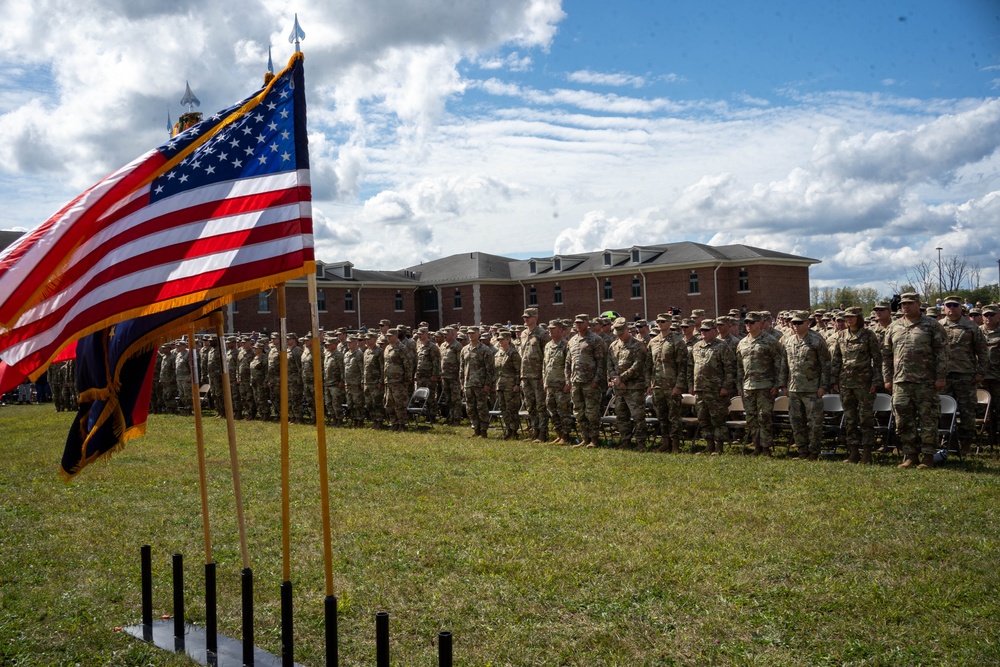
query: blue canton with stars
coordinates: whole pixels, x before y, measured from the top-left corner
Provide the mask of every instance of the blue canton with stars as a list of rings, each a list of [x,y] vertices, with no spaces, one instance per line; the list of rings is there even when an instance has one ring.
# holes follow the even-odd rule
[[[199,137],[214,132],[212,137],[173,168],[153,181],[150,187],[150,201],[154,202],[186,190],[221,182],[294,170],[297,166],[295,132],[295,80],[301,85],[301,66],[288,70],[276,81],[264,99],[233,122],[219,130],[220,124],[232,113],[239,109],[252,97],[206,118],[160,146],[158,150],[169,159],[178,154]],[[297,69],[300,75],[294,78]]]

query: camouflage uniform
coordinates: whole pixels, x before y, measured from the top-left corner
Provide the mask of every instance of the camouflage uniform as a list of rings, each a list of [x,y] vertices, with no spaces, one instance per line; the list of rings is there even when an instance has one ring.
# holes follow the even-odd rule
[[[566,389],[565,363],[567,344],[565,338],[558,341],[551,340],[545,345],[543,360],[543,381],[546,393],[546,405],[549,418],[554,425],[557,436],[556,444],[568,444],[572,427],[572,408],[570,396]]]
[[[824,405],[818,390],[827,391],[831,385],[831,355],[825,340],[813,330],[808,330],[804,338],[800,338],[796,333],[782,337],[786,376],[781,384],[787,387],[789,399],[789,415],[794,439],[797,446],[800,458],[817,459],[822,448]]]
[[[648,351],[644,343],[637,338],[629,336],[627,340],[617,338],[610,346],[607,361],[607,370],[608,380],[614,391],[616,422],[621,440],[619,447],[624,448],[630,447],[634,437],[638,449],[644,449],[646,438],[645,405],[646,389],[648,385],[646,372]],[[623,318],[617,318],[614,331],[621,336],[627,326]]]
[[[160,390],[164,407],[164,411],[168,414],[176,414],[178,410],[177,399],[178,394],[176,374],[176,360],[174,347],[172,347],[164,352],[159,378]]]
[[[287,349],[288,408],[289,420],[294,423],[303,423],[303,392],[302,369],[302,347],[296,344],[296,338],[294,334],[288,334],[287,339],[293,341],[293,346]]]
[[[892,322],[885,336],[882,348],[883,376],[887,385],[891,382],[892,400],[897,436],[907,460],[916,460],[918,442],[920,452],[932,460],[938,444],[938,425],[941,406],[935,382],[946,383],[949,362],[947,333],[936,319],[926,316],[922,316],[912,323],[905,316]],[[903,294],[903,298],[915,298]]]
[[[347,407],[347,412],[355,427],[361,426],[364,420],[365,399],[363,386],[364,380],[364,353],[359,347],[353,350],[349,348],[344,357],[344,377]]]
[[[486,438],[489,419],[490,402],[490,389],[495,385],[495,364],[492,350],[478,341],[475,344],[471,343],[461,350],[460,375],[466,398],[468,415],[475,435]]]
[[[990,393],[991,398],[989,435],[989,445],[996,444],[998,417],[1000,413],[1000,326],[990,329],[991,318],[981,328],[987,347],[987,353],[988,363],[983,387]],[[1000,308],[993,304],[983,307],[983,315],[1000,312]]]
[[[178,407],[182,414],[190,414],[192,407],[192,375],[189,349],[185,348],[178,351],[175,357],[175,371],[176,387],[178,394]]]
[[[506,351],[498,342],[499,348],[494,357],[497,396],[500,415],[504,429],[504,439],[515,438],[520,427],[520,418],[519,413],[521,404],[520,385],[520,371],[523,359],[514,344],[508,344]],[[500,336],[510,340],[510,332],[503,332]]]
[[[236,359],[235,380],[240,398],[240,404],[242,408],[242,417],[249,419],[255,419],[257,415],[257,405],[254,395],[250,367],[254,355],[251,348],[249,349],[241,344],[235,355]]]
[[[312,339],[308,337],[299,345],[302,351],[300,356],[302,389],[303,420],[307,423],[314,423],[316,418],[315,409],[315,372],[312,348]]]
[[[422,341],[417,342],[415,361],[416,365],[414,376],[414,383],[417,388],[425,387],[429,390],[427,418],[431,423],[437,419],[438,395],[438,382],[441,376],[441,350],[429,337],[426,342]]]
[[[571,395],[574,414],[579,432],[582,439],[581,445],[596,446],[598,441],[603,389],[606,385],[606,347],[600,336],[589,330],[582,335],[576,334],[567,344],[565,374],[567,382],[571,387]],[[579,318],[586,316],[579,315],[577,321],[584,321]]]
[[[384,368],[383,351],[377,344],[366,349],[364,353],[364,387],[365,405],[369,418],[373,421],[373,428],[380,428],[385,420],[384,405],[384,389],[382,375]]]
[[[324,395],[326,410],[327,422],[338,426],[342,424],[344,418],[345,388],[345,356],[337,346],[332,351],[328,348],[323,360],[323,377]]]
[[[266,374],[268,391],[272,408],[275,416],[279,416],[281,395],[280,360],[282,352],[281,348],[282,342],[277,336],[271,338],[271,343],[267,355],[267,369]],[[270,417],[269,413],[264,413],[263,417],[266,421]]]
[[[855,462],[859,461],[858,446],[863,449],[864,462],[869,462],[871,450],[875,442],[874,419],[873,409],[875,393],[883,386],[881,349],[877,334],[862,326],[857,332],[849,328],[839,331],[833,339],[832,350],[832,382],[839,394],[844,411],[844,427],[846,442],[850,454],[848,461]],[[854,315],[861,321],[860,307]]]
[[[682,339],[674,336],[668,331],[667,319],[662,315],[657,318],[660,329],[659,333],[651,339],[647,358],[649,362],[648,373],[652,390],[653,406],[659,425],[662,440],[661,451],[679,452],[682,423],[682,411],[681,394],[687,390],[687,376],[688,350]]]
[[[459,375],[462,348],[460,343],[456,340],[449,341],[445,340],[440,346],[441,356],[441,403],[447,417],[452,425],[456,425],[461,421],[462,413],[462,405],[461,386]]]
[[[689,384],[697,398],[696,408],[701,432],[707,443],[706,452],[712,454],[722,454],[723,444],[728,438],[728,429],[726,425],[731,397],[721,395],[724,390],[728,395],[728,388],[735,383],[735,354],[730,346],[717,337],[710,340],[703,339],[692,346],[691,353],[691,364],[688,374]],[[711,330],[714,326],[713,320],[704,320],[701,326],[703,331]]]
[[[259,418],[265,420],[269,420],[271,409],[268,401],[269,395],[267,386],[268,360],[263,351],[264,345],[262,341],[255,346],[253,356],[249,364],[250,384],[253,394],[253,401],[256,405],[256,413]]]
[[[222,369],[224,361],[218,342],[213,342],[207,349],[203,348],[202,353],[205,360],[204,365],[207,375],[202,376],[203,379],[207,377],[209,383],[213,406],[218,415],[224,415],[224,410],[223,391],[221,383],[223,378]]]
[[[407,351],[406,345],[398,339],[394,342],[390,342],[383,351],[383,364],[384,406],[394,431],[402,431],[408,420],[407,405],[410,393],[409,388],[412,384],[412,377],[411,356]]]
[[[946,318],[941,322],[948,338],[950,365],[945,388],[943,393],[952,396],[957,401],[959,422],[957,432],[963,451],[967,453],[975,437],[977,401],[977,379],[984,379],[987,371],[989,353],[985,338],[977,325],[969,317],[961,316],[956,322]],[[954,303],[950,296],[944,303]]]
[[[547,438],[548,416],[545,406],[546,399],[542,373],[545,346],[551,337],[542,326],[536,326],[530,329],[526,328],[519,334],[521,390],[525,407],[528,414],[533,438],[540,441]],[[529,309],[525,311],[525,316],[537,316],[537,309]]]
[[[772,414],[775,394],[779,384],[784,356],[782,346],[771,336],[761,332],[758,336],[746,335],[735,348],[737,385],[741,392],[748,432],[755,447],[755,453],[768,454],[773,445]]]

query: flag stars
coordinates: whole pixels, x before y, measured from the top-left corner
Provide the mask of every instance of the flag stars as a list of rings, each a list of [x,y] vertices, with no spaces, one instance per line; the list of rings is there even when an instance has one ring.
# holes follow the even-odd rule
[[[279,149],[279,145],[275,142],[270,145],[270,148],[272,152],[277,152]]]
[[[262,165],[266,164],[267,160],[266,156],[261,155],[257,158],[260,164]]]
[[[232,163],[234,168],[238,168],[242,167],[243,162],[240,159],[236,158],[238,159],[234,159]]]
[[[245,152],[248,156],[252,156],[254,153],[255,152],[253,148],[249,147],[248,146],[245,150]]]
[[[256,137],[258,143],[262,143],[266,141],[266,136],[262,134],[261,134]]]
[[[182,174],[178,180],[179,183],[183,183],[187,182],[188,178],[188,174]]]
[[[268,126],[268,127],[272,132],[277,131],[278,127],[277,123],[275,123],[272,119],[272,121]]]
[[[210,174],[214,174],[215,170],[214,166],[208,165],[205,170],[207,174],[212,175]]]
[[[277,104],[272,100],[267,106],[267,107],[269,111],[273,111],[277,108]]]
[[[235,138],[228,144],[231,146],[238,149],[239,147],[239,143]]]
[[[283,109],[280,113],[282,119],[287,119],[289,115],[289,111],[287,109]]]
[[[217,154],[217,158],[223,161],[227,160],[228,156],[226,152],[221,152]]]
[[[289,154],[287,151],[281,154],[282,161],[289,161],[291,157],[290,152]]]
[[[155,188],[154,193],[158,195],[162,193],[165,187],[161,184]]]
[[[264,116],[259,113],[254,116],[254,121],[259,123],[264,121]]]

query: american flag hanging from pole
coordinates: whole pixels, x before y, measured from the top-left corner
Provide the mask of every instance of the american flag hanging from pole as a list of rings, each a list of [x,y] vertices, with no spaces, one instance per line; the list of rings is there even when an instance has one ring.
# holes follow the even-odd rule
[[[178,327],[234,300],[315,271],[302,54],[294,54],[287,67],[256,94],[209,117],[102,180],[0,255],[0,393],[20,384],[25,377],[37,378],[63,348],[89,334],[100,332],[120,322],[176,309]]]

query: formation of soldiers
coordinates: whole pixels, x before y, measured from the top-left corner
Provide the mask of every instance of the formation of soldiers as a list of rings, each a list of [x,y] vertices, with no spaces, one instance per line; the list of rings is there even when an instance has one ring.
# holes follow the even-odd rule
[[[847,462],[869,463],[876,444],[873,405],[877,393],[890,393],[904,467],[933,467],[938,438],[939,392],[954,396],[959,408],[959,446],[967,454],[975,438],[977,387],[1000,399],[1000,306],[971,308],[956,296],[945,299],[942,308],[922,308],[916,294],[902,294],[896,314],[887,303],[877,303],[867,319],[859,306],[833,311],[731,312],[712,320],[700,309],[689,314],[660,313],[654,323],[580,315],[539,324],[537,307],[524,310],[522,325],[450,326],[431,332],[423,322],[415,331],[382,319],[378,330],[326,332],[321,340],[323,401],[328,425],[404,429],[410,423],[407,408],[415,389],[425,390],[425,421],[459,425],[465,414],[472,428],[471,437],[485,437],[492,420],[500,425],[501,437],[589,448],[601,445],[601,416],[613,416],[620,448],[680,453],[686,396],[692,396],[704,447],[689,446],[694,453],[720,454],[731,433],[727,425],[732,397],[741,397],[753,453],[770,457],[774,443],[772,413],[775,399],[784,394],[798,459],[817,460],[823,444],[824,394],[838,393],[843,407]],[[228,377],[236,418],[276,420],[280,398],[280,333],[204,337],[195,340],[194,369],[185,337],[159,347],[151,412],[188,415],[192,408],[192,373],[199,387],[208,386],[207,404],[221,414],[224,378]],[[290,422],[309,423],[315,419],[312,340],[289,333],[286,338]],[[57,410],[76,409],[73,361],[53,365],[50,374]],[[996,422],[992,418],[988,437],[995,440]]]

